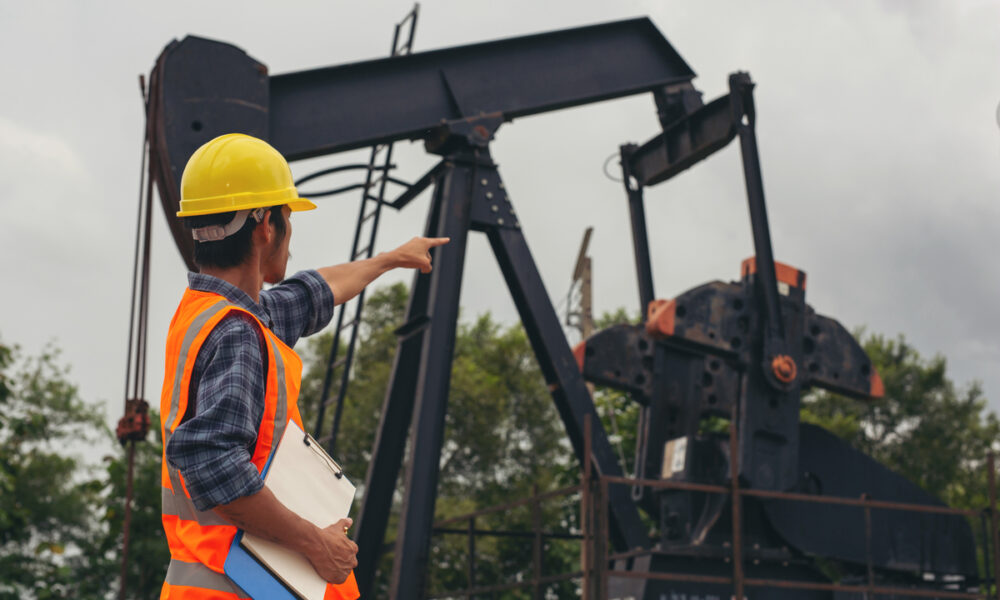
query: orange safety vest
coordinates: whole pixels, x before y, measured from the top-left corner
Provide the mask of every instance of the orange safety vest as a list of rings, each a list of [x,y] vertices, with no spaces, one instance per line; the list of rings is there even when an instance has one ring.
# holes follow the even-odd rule
[[[172,434],[180,424],[187,410],[190,380],[199,350],[212,329],[230,312],[241,311],[253,317],[264,334],[268,359],[264,412],[251,462],[261,472],[290,420],[303,426],[297,405],[301,379],[302,363],[297,354],[249,312],[230,303],[218,294],[187,289],[171,322],[167,338],[165,376],[161,398],[161,428],[164,452],[162,460],[162,521],[171,554],[171,558],[160,600],[231,600],[248,597],[222,571],[237,529],[213,511],[199,511],[195,508],[180,472],[166,462],[166,447]],[[360,596],[353,572],[343,584],[328,584],[323,600],[355,600]]]

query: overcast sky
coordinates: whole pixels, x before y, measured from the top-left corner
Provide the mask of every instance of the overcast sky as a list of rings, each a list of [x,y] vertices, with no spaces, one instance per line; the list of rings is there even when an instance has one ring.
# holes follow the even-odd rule
[[[983,1],[747,2],[428,0],[422,3],[415,47],[418,51],[647,15],[698,74],[695,84],[709,100],[725,92],[728,73],[746,69],[757,83],[758,137],[775,255],[809,274],[807,300],[816,310],[845,324],[891,335],[902,333],[925,354],[943,353],[956,382],[982,381],[993,408],[1000,408],[1000,265],[996,258],[1000,229],[1000,131],[996,118],[1000,96],[1000,3]],[[0,339],[34,353],[50,340],[60,347],[85,398],[105,404],[109,423],[121,415],[143,116],[137,82],[169,40],[193,34],[231,42],[269,66],[271,74],[380,57],[388,52],[393,24],[411,8],[410,2],[34,2],[0,1],[0,247],[3,281]],[[558,305],[565,295],[582,232],[593,225],[594,309],[639,309],[626,207],[621,185],[606,178],[601,167],[622,142],[643,142],[658,131],[652,97],[642,96],[515,121],[502,127],[492,148],[550,295]],[[647,191],[647,211],[657,296],[670,297],[709,280],[736,280],[740,261],[753,253],[738,148],[734,144],[674,180]],[[349,249],[358,199],[341,196],[321,201],[319,210],[295,216],[290,271],[344,261]],[[166,328],[186,282],[184,268],[156,208],[147,397],[158,403]],[[484,237],[471,237],[462,298],[466,318],[488,310],[506,323],[518,318]],[[427,206],[426,198],[384,218],[378,246],[386,250],[419,233]],[[414,178],[433,162],[417,143],[396,145],[401,177]],[[297,176],[349,159],[339,155],[292,166]],[[410,280],[410,274],[395,274],[382,281]]]

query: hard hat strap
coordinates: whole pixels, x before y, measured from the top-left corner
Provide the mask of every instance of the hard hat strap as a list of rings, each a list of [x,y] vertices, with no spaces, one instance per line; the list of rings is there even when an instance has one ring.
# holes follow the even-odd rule
[[[212,225],[192,229],[192,236],[196,241],[203,242],[219,241],[234,234],[242,228],[248,216],[252,216],[256,223],[260,223],[267,212],[269,207],[261,207],[261,208],[241,210],[236,212],[234,218],[228,223],[224,225]]]

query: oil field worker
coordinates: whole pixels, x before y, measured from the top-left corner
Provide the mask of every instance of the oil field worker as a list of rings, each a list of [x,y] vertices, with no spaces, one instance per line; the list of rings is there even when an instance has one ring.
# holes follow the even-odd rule
[[[172,555],[160,599],[231,599],[247,597],[222,572],[237,527],[303,554],[328,583],[326,599],[354,600],[360,594],[353,576],[357,547],[346,535],[349,518],[322,530],[289,510],[263,485],[260,473],[290,420],[302,426],[297,404],[303,363],[291,348],[299,338],[317,332],[331,320],[335,304],[346,302],[383,273],[395,268],[431,269],[430,248],[447,243],[447,238],[415,238],[396,249],[366,260],[300,272],[285,280],[291,231],[290,212],[315,208],[315,204],[298,196],[286,160],[263,140],[232,133],[207,142],[192,155],[183,173],[179,216],[193,232],[198,273],[192,273],[168,331],[165,376],[161,400],[164,449],[162,468],[162,521]],[[278,284],[262,291],[264,282]]]

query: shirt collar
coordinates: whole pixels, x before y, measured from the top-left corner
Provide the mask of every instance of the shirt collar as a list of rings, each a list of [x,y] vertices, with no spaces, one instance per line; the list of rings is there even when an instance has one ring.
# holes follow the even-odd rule
[[[193,290],[217,294],[223,296],[233,304],[250,312],[268,328],[272,328],[273,324],[269,314],[244,291],[228,282],[216,277],[201,273],[189,272],[188,277],[189,288]]]

